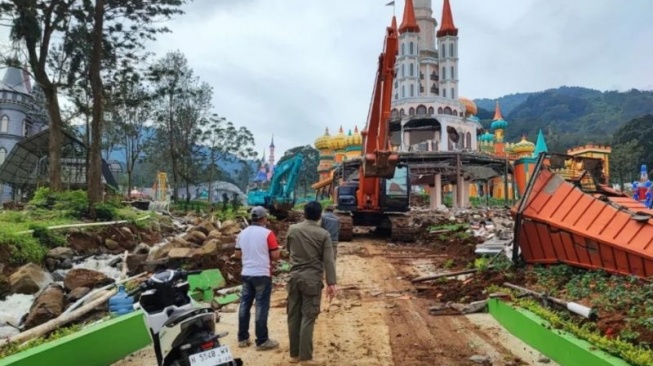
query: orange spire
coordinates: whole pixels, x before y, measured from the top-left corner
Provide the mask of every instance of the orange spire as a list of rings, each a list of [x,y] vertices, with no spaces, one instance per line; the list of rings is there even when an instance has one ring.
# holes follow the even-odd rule
[[[498,120],[502,120],[503,119],[499,104],[498,100],[496,103],[495,112],[495,114],[493,120],[494,121]]]
[[[344,133],[344,131],[342,126],[341,124],[339,131],[339,133]]]
[[[450,36],[457,36],[458,30],[454,24],[453,17],[449,0],[444,0],[444,4],[443,8],[442,19],[440,28],[437,33],[437,37]]]
[[[403,19],[399,31],[400,33],[413,32],[419,32],[419,27],[417,23],[413,4],[413,0],[406,0],[404,10]]]
[[[356,124],[354,131],[356,133],[358,133],[358,129]]]
[[[391,25],[391,29],[395,31],[397,30],[397,23],[396,16],[393,16]]]

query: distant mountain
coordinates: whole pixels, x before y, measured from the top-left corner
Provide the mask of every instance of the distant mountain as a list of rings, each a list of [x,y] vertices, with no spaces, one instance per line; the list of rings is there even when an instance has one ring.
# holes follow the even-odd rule
[[[525,133],[530,140],[534,140],[538,130],[542,129],[546,134],[547,141],[552,150],[563,151],[572,146],[591,142],[609,144],[613,133],[626,122],[653,112],[653,91],[640,91],[635,89],[625,92],[609,91],[603,92],[587,88],[563,86],[559,88],[533,93],[523,93],[513,94],[499,98],[504,119],[508,122],[505,138],[509,141],[516,141]],[[478,115],[484,127],[489,128],[493,115],[495,100],[480,99],[475,101],[479,109]]]

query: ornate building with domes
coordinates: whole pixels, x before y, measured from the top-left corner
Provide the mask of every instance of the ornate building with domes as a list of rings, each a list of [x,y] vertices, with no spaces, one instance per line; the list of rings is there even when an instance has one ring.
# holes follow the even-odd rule
[[[326,128],[324,135],[317,138],[313,145],[319,150],[320,154],[318,169],[318,173],[320,177],[320,181],[330,178],[333,168],[344,161],[361,156],[362,146],[362,137],[356,125],[353,131],[351,130],[345,135],[343,127],[341,125],[338,133],[334,136],[330,135],[328,128]]]

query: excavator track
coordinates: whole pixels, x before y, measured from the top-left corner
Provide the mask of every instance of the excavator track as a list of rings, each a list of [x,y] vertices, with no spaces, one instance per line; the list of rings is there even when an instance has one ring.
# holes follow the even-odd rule
[[[352,216],[348,213],[335,213],[340,220],[340,225],[339,242],[345,242],[352,241],[353,237],[353,220]]]
[[[415,242],[418,229],[413,222],[412,216],[408,215],[388,215],[388,219],[389,219],[392,225],[391,230],[391,240],[399,242]]]

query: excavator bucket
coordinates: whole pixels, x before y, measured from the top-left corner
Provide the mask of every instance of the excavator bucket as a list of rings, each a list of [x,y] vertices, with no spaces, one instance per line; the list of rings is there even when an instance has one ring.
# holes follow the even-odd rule
[[[363,167],[364,177],[394,178],[395,168],[399,161],[399,157],[397,153],[392,151],[377,151],[373,154],[367,154],[365,157]]]

